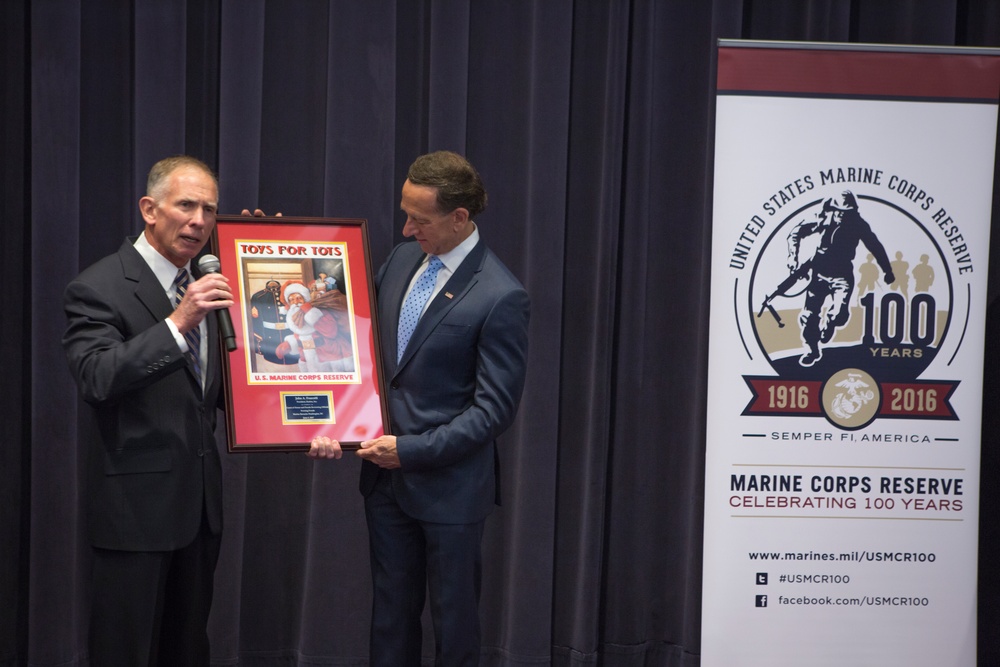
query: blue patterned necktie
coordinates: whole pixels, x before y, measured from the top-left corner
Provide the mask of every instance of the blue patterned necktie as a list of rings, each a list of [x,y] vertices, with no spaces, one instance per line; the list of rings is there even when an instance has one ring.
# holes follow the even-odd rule
[[[193,370],[200,381],[201,376],[200,351],[200,338],[199,325],[184,334],[183,334],[189,349],[186,353],[193,366]],[[188,285],[190,281],[188,271],[184,268],[179,269],[174,281],[175,293],[175,307],[179,305],[184,297]]]
[[[437,279],[437,275],[443,264],[437,256],[431,255],[423,274],[419,277],[406,299],[400,314],[397,338],[397,362],[400,360],[428,300],[433,291]]]

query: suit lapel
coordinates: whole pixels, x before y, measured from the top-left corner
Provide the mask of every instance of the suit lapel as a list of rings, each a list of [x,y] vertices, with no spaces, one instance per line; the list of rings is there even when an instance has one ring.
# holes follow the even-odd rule
[[[134,247],[135,237],[126,239],[119,251],[125,278],[134,283],[136,297],[150,313],[154,321],[160,322],[166,319],[173,311],[174,307],[157,278],[146,262]],[[206,369],[206,390],[210,382],[219,380],[219,375],[215,371],[219,363],[218,354],[213,354],[215,345],[207,344],[209,360]],[[195,375],[193,367],[184,359],[187,372],[201,393],[201,381]],[[217,328],[214,316],[206,319],[208,336],[217,336]],[[208,338],[209,343],[214,338]]]
[[[134,238],[126,239],[119,253],[125,278],[135,284],[135,296],[150,313],[154,320],[159,321],[165,319],[173,311],[173,307],[156,277],[143,258],[133,246]]]
[[[383,348],[388,341],[392,341],[392,354],[385,355],[386,362],[391,361],[394,369],[398,353],[397,345],[398,333],[398,323],[407,287],[410,281],[422,263],[424,255],[419,249],[418,243],[413,244],[417,251],[411,263],[409,270],[399,274],[397,278],[393,278],[388,275],[384,276],[379,288],[379,301],[386,304],[392,303],[391,309],[387,304],[379,313],[384,314],[383,321],[379,322]],[[409,247],[405,244],[395,251],[401,253],[408,251]],[[400,262],[405,266],[407,258],[401,258]]]
[[[461,301],[477,281],[477,275],[482,268],[485,257],[485,244],[480,240],[437,295],[431,301],[412,334],[407,349],[399,362],[399,367],[404,366],[447,313]],[[412,270],[408,275],[406,285],[413,274]]]
[[[207,358],[205,370],[205,397],[217,395],[215,385],[221,382],[221,360],[222,348],[221,344],[215,345],[212,341],[220,341],[217,315],[210,314],[206,318],[206,340]]]
[[[433,329],[445,314],[460,301],[477,280],[476,276],[482,267],[485,247],[481,240],[463,261],[455,272],[431,302],[417,326],[418,332],[427,322],[427,329]]]

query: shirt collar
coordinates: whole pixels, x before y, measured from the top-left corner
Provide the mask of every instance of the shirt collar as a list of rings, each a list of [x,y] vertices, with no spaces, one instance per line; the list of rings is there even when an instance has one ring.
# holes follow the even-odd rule
[[[170,292],[179,268],[186,268],[190,272],[190,261],[183,267],[177,267],[157,251],[148,241],[144,233],[140,233],[133,245],[153,272],[165,292]],[[193,274],[190,280],[194,280]]]
[[[438,256],[448,271],[452,274],[457,269],[472,250],[478,243],[480,238],[477,225],[473,222],[473,230],[471,234],[457,246],[451,250]]]

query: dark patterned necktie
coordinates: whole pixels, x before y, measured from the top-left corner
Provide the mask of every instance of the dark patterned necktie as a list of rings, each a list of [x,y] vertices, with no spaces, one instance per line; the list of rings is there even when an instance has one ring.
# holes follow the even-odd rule
[[[194,328],[183,334],[188,346],[187,358],[191,361],[196,376],[201,380],[200,347],[200,337],[199,326],[195,326]],[[179,305],[184,297],[188,285],[190,281],[189,274],[186,269],[180,268],[174,281],[175,293],[175,307]]]
[[[428,300],[434,289],[438,272],[443,267],[443,263],[436,255],[431,255],[423,274],[419,277],[406,299],[400,314],[397,338],[397,363],[401,358],[404,351]]]

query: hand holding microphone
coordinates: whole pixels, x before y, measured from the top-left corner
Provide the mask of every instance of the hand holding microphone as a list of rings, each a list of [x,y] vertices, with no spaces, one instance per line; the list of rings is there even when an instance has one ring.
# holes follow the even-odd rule
[[[216,310],[217,318],[219,326],[227,351],[232,352],[237,348],[234,330],[229,310],[224,308]],[[203,274],[220,273],[221,264],[219,258],[211,254],[207,254],[198,259],[198,266]]]

